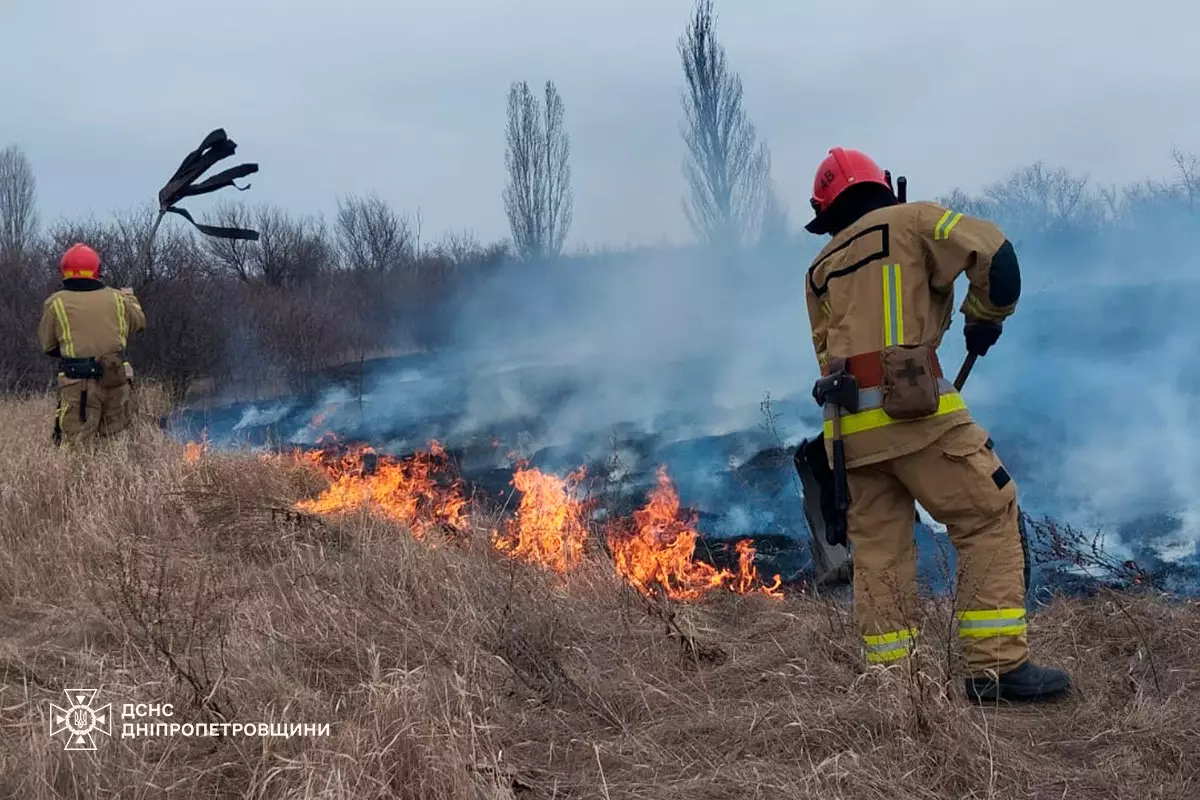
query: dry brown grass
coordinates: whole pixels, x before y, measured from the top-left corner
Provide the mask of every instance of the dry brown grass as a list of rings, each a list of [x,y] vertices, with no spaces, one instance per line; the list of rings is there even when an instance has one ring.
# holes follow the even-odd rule
[[[318,489],[321,479],[305,470],[244,456],[209,455],[194,464],[149,424],[90,460],[49,445],[50,400],[0,400],[4,453],[0,461],[0,676],[0,795],[9,797],[400,798],[688,798],[1200,798],[1200,606],[1111,594],[1087,601],[1058,600],[1035,616],[1031,638],[1041,658],[1073,670],[1080,693],[1044,709],[981,709],[965,703],[958,679],[946,679],[944,630],[935,631],[927,657],[890,671],[862,672],[846,608],[809,597],[722,596],[694,606],[654,607],[620,584],[600,555],[565,579],[498,557],[485,543],[422,545],[394,526],[363,517],[324,522],[286,513],[294,500]],[[121,738],[121,718],[95,752],[64,752],[62,736],[49,737],[49,703],[63,704],[63,687],[100,688],[100,703],[173,703],[174,721],[329,723],[329,737]]]

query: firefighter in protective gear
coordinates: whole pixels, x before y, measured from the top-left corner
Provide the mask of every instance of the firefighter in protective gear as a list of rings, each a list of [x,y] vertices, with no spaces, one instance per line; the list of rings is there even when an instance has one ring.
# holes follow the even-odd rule
[[[128,337],[145,329],[146,319],[140,304],[131,289],[114,289],[102,283],[100,258],[96,251],[85,244],[77,243],[67,250],[60,262],[63,286],[46,299],[38,329],[38,336],[43,352],[58,359],[58,404],[55,421],[55,441],[62,439],[71,445],[92,442],[98,437],[108,437],[125,430],[131,422],[130,404],[132,369],[124,357]]]
[[[849,498],[848,537],[854,549],[855,611],[869,664],[886,664],[910,655],[918,640],[914,498],[945,526],[958,554],[957,629],[970,676],[966,680],[967,694],[975,700],[1035,700],[1061,694],[1071,685],[1066,672],[1032,664],[1027,645],[1023,547],[1019,530],[1016,486],[996,454],[987,431],[973,421],[962,397],[945,377],[935,352],[952,321],[955,279],[965,272],[970,285],[961,306],[968,352],[983,356],[1001,335],[1003,321],[1014,312],[1020,293],[1020,272],[1013,246],[995,224],[930,202],[899,203],[883,170],[863,152],[833,147],[816,172],[812,200],[815,216],[805,229],[832,237],[807,271],[806,297],[816,355],[822,374],[849,372],[858,384],[858,409],[840,415]],[[826,455],[831,455],[833,407],[825,402]]]

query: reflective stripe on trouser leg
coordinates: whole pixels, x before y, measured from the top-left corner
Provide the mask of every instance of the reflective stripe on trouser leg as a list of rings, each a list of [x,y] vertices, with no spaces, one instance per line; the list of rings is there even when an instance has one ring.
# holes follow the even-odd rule
[[[854,598],[856,625],[865,646],[865,659],[868,664],[888,663],[908,656],[912,651],[919,628],[920,612],[917,594],[917,553],[913,532],[913,501],[902,485],[889,471],[886,464],[873,464],[847,470],[849,495],[853,500],[847,513],[848,535],[854,554]]]
[[[906,629],[877,635],[864,635],[864,640],[866,653],[865,660],[869,663],[885,663],[901,659],[909,656],[915,646],[919,630],[915,628]]]
[[[1025,608],[1001,608],[1003,609],[962,611],[957,613],[959,637],[977,639],[999,636],[1017,636],[1027,633],[1026,612]]]

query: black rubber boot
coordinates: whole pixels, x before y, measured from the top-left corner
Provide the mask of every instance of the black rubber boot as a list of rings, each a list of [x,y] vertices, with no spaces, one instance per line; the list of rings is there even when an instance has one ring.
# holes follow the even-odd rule
[[[990,677],[966,679],[966,689],[968,698],[976,702],[995,702],[1001,700],[1012,702],[1024,702],[1048,700],[1059,697],[1069,689],[1071,684],[1068,674],[1064,671],[1027,662],[1021,666],[1000,675],[997,680]]]

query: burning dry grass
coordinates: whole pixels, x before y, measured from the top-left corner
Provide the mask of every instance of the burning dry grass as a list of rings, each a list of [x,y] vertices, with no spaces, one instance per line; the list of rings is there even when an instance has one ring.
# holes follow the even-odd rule
[[[1193,798],[1199,796],[1200,726],[1200,607],[1112,593],[1085,601],[1057,600],[1034,617],[1032,640],[1044,659],[1072,668],[1081,691],[1054,708],[983,710],[963,703],[958,682],[946,680],[945,630],[934,630],[923,658],[892,670],[862,673],[847,612],[840,604],[790,594],[782,600],[721,590],[685,606],[641,595],[600,554],[584,553],[566,576],[500,552],[489,537],[503,522],[469,515],[467,536],[438,526],[421,542],[388,517],[363,511],[327,518],[295,511],[296,502],[319,496],[331,479],[305,462],[197,452],[194,460],[150,427],[90,460],[48,447],[49,401],[0,402],[6,448],[0,463],[0,665],[0,795],[13,797],[396,798],[892,798]],[[63,752],[63,736],[49,737],[49,708],[69,686],[99,688],[99,703],[173,703],[171,722],[330,724],[328,737],[121,737],[121,718],[95,752]]]
[[[417,538],[424,541],[433,530],[467,535],[472,527],[463,482],[452,467],[442,446],[434,440],[427,451],[400,458],[381,456],[367,445],[347,446],[331,435],[316,449],[292,454],[293,458],[321,469],[333,482],[317,497],[296,502],[297,510],[329,516],[361,511],[378,514],[404,525]],[[778,574],[768,587],[759,583],[754,548],[750,540],[737,541],[738,567],[736,572],[693,560],[698,535],[692,519],[682,519],[678,495],[664,468],[660,466],[657,487],[651,492],[645,507],[631,516],[605,524],[603,533],[617,572],[647,597],[661,592],[672,600],[695,600],[723,587],[742,595],[755,590],[776,598],[782,596]],[[589,533],[589,518],[596,499],[580,498],[580,483],[586,473],[582,467],[564,478],[519,463],[511,482],[521,496],[516,512],[491,532],[490,541],[499,552],[566,574],[581,564]],[[205,445],[187,442],[184,459],[195,460]],[[475,510],[489,516],[494,511],[479,503]]]

